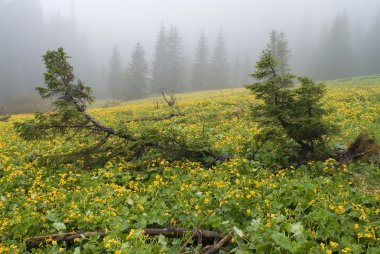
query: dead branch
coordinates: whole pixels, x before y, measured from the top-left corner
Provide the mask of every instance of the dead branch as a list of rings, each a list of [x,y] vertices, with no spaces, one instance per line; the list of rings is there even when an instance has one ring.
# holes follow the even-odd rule
[[[212,212],[207,215],[199,224],[195,230],[193,230],[193,234],[185,241],[180,248],[176,253],[176,254],[180,254],[181,252],[186,246],[189,242],[189,241],[195,237],[196,237],[196,233],[199,231],[202,226],[211,216],[219,206],[220,203],[224,200],[231,189],[231,185],[226,192],[224,194],[219,200],[217,204],[218,204],[212,211]]]
[[[171,95],[169,100],[167,99],[163,91],[162,90],[162,94],[165,101],[170,107],[175,105],[176,99],[176,97],[172,95]]]
[[[99,237],[104,238],[106,234],[104,231],[100,232],[96,231],[92,231],[90,232],[73,232],[69,233],[55,234],[40,236],[32,237],[27,239],[26,242],[26,247],[29,249],[38,248],[43,246],[46,245],[52,241],[56,241],[57,243],[66,242],[73,242],[75,239],[80,238],[83,236],[85,237],[89,237],[95,235],[99,235]]]
[[[223,237],[220,241],[213,245],[209,247],[204,248],[203,251],[204,254],[212,254],[216,253],[225,245],[231,241],[232,237],[233,237],[231,233],[228,233],[227,235]]]
[[[151,121],[160,121],[165,120],[176,117],[182,116],[186,116],[187,115],[182,113],[178,113],[176,114],[173,113],[166,116],[160,117],[146,117],[134,119],[128,120],[124,122],[127,123],[134,122]]]
[[[12,116],[9,115],[7,116],[5,116],[0,118],[0,122],[5,122]]]
[[[214,231],[196,229],[174,228],[164,228],[160,229],[152,228],[143,229],[143,234],[152,237],[162,235],[169,238],[179,238],[183,237],[188,234],[192,234],[193,239],[197,240],[199,244],[200,243],[205,244],[212,243],[216,241],[221,241],[226,237]],[[74,242],[75,239],[85,237],[89,237],[97,234],[100,238],[104,238],[107,234],[103,231],[89,231],[87,232],[74,232],[48,235],[31,237],[26,239],[26,246],[28,249],[37,248],[44,246],[53,241],[60,243],[64,242],[67,243]],[[124,233],[129,235],[132,229],[128,229]]]

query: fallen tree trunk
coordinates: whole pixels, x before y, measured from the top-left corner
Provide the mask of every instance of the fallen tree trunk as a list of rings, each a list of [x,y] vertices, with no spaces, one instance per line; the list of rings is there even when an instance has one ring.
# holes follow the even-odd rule
[[[218,248],[220,248],[230,240],[230,238],[226,236],[219,234],[218,232],[206,230],[200,230],[180,228],[164,228],[160,229],[151,228],[142,229],[144,234],[152,237],[160,235],[170,238],[179,238],[183,237],[187,234],[192,234],[194,239],[197,243],[201,243],[205,245],[219,241],[219,245],[210,247],[214,249]],[[103,239],[107,234],[103,231],[87,231],[85,232],[75,232],[37,236],[26,239],[26,247],[29,249],[38,248],[47,244],[55,240],[58,243],[64,242],[69,243],[74,241],[74,240],[83,236],[88,237],[95,235],[97,235]],[[130,228],[123,233],[128,234],[132,231]],[[212,251],[207,253],[213,253]]]
[[[160,117],[146,117],[134,119],[128,120],[123,123],[127,123],[134,122],[151,121],[160,121],[165,120],[176,117],[184,116],[187,114],[180,113],[173,114],[175,113],[173,113],[166,116]]]

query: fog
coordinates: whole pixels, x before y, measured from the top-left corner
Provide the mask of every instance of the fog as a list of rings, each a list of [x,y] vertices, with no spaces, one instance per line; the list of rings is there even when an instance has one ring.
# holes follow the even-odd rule
[[[289,62],[292,71],[299,75],[307,75],[317,80],[321,80],[380,73],[380,46],[376,46],[373,41],[379,41],[380,37],[376,24],[380,24],[380,2],[376,0],[187,0],[41,0],[0,0],[0,98],[30,93],[34,87],[43,83],[42,74],[44,70],[41,56],[48,50],[62,46],[70,56],[77,77],[94,88],[96,95],[101,98],[112,98],[112,89],[120,89],[115,94],[124,94],[118,99],[131,99],[148,96],[165,89],[174,92],[232,87],[237,87],[251,82],[249,76],[263,49],[267,47],[270,31],[284,32],[291,54]],[[154,65],[159,33],[162,27],[169,38],[171,32],[178,34],[176,45],[179,57],[176,61],[179,73],[175,85],[170,85],[168,80],[155,83]],[[225,51],[224,66],[218,69],[225,71],[225,82],[209,79],[203,85],[195,84],[198,76],[207,74],[196,73],[196,65],[200,60],[195,58],[202,31],[204,33],[208,54],[205,61],[210,68],[207,76],[219,75],[212,59],[218,59],[216,49],[219,42]],[[127,91],[136,82],[127,76],[131,73],[132,56],[138,42],[142,44],[143,59],[147,66],[147,71],[138,83],[144,88],[138,96]],[[120,75],[118,79],[109,76],[113,76]]]

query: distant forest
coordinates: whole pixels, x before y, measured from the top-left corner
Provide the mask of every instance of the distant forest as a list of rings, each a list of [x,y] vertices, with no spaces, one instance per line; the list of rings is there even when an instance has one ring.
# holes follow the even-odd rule
[[[36,86],[42,84],[43,76],[42,55],[49,49],[55,49],[61,46],[72,56],[71,62],[77,77],[93,88],[96,95],[101,98],[134,99],[158,94],[162,91],[173,93],[188,91],[236,87],[253,82],[249,74],[253,72],[255,59],[249,56],[240,57],[230,53],[235,51],[228,48],[228,40],[221,29],[216,38],[209,38],[206,31],[199,31],[198,45],[194,45],[194,52],[187,51],[183,44],[180,30],[174,25],[167,26],[163,24],[157,27],[153,56],[146,56],[144,45],[138,42],[132,50],[131,59],[123,59],[120,53],[120,45],[104,50],[111,53],[105,63],[96,63],[90,48],[91,43],[79,29],[74,16],[66,17],[56,14],[45,20],[38,0],[28,1],[0,1],[0,98],[30,94]],[[316,41],[310,41],[310,30],[305,29],[296,49],[289,44],[289,57],[297,60],[289,60],[290,68],[299,75],[306,75],[318,80],[325,80],[380,73],[380,12],[372,18],[371,26],[364,29],[359,25],[353,26],[345,13],[337,15],[331,23],[325,24]],[[283,35],[286,42],[286,31],[277,31]],[[268,31],[268,45],[271,31]],[[140,38],[132,38],[137,42]]]

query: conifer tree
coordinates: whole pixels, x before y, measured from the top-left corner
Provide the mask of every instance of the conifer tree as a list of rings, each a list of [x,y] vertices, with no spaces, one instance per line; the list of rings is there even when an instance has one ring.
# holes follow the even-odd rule
[[[162,25],[159,32],[156,43],[155,48],[154,59],[152,65],[152,69],[151,73],[152,77],[151,87],[150,89],[152,93],[160,93],[166,86],[168,81],[167,76],[168,69],[167,50],[167,34],[166,29],[164,25]]]
[[[111,58],[110,60],[110,64],[108,77],[110,93],[113,99],[120,99],[124,97],[123,90],[124,83],[123,80],[123,73],[121,60],[120,53],[116,45],[113,49]]]
[[[184,71],[184,63],[183,48],[180,36],[178,30],[175,26],[172,26],[169,31],[167,39],[167,71],[166,75],[168,79],[166,88],[176,92],[185,90],[184,77],[185,72]]]
[[[290,71],[289,64],[290,50],[288,46],[288,43],[283,32],[279,33],[277,31],[273,30],[270,34],[270,41],[268,44],[268,49],[270,50],[271,54],[273,57],[277,62],[277,71],[280,75],[284,75],[288,72]]]
[[[226,44],[222,32],[220,32],[217,38],[213,52],[211,60],[210,73],[210,88],[224,88],[228,87],[230,83],[229,78],[230,73],[228,61],[227,57],[227,53]]]
[[[332,25],[326,28],[321,35],[321,41],[318,47],[315,51],[319,53],[315,60],[316,69],[319,71],[318,77],[324,80],[328,80],[350,76],[352,72],[353,55],[351,43],[350,26],[348,18],[346,14],[341,15],[337,15]]]
[[[148,92],[148,65],[145,59],[145,51],[141,43],[137,43],[132,54],[132,60],[128,67],[126,72],[127,78],[127,89],[126,94],[127,98],[135,99],[140,98],[147,96]]]
[[[281,140],[282,144],[293,142],[296,146],[298,150],[297,154],[299,158],[310,158],[315,159],[325,155],[327,151],[326,137],[335,133],[336,129],[332,124],[326,122],[323,118],[327,113],[322,106],[321,100],[325,92],[325,88],[320,84],[316,84],[308,78],[297,77],[293,74],[289,73],[282,75],[277,72],[277,62],[274,58],[269,50],[264,50],[260,60],[256,64],[256,70],[251,76],[260,82],[247,86],[263,104],[257,104],[252,111],[254,118],[258,123],[261,128],[261,138],[266,141]],[[301,84],[299,88],[293,89],[287,88],[296,77]]]
[[[194,65],[193,63],[192,70],[192,76],[191,81],[193,90],[199,90],[206,89],[209,82],[209,52],[207,46],[207,40],[205,35],[204,32],[202,32],[199,39],[198,44],[196,51]]]
[[[368,32],[365,45],[365,53],[363,54],[364,62],[365,74],[376,74],[380,73],[380,33],[379,26],[380,28],[380,9],[375,16],[372,24]]]

